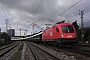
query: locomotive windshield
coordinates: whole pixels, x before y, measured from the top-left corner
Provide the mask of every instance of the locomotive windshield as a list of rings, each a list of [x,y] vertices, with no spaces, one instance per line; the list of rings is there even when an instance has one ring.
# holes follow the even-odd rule
[[[73,27],[71,26],[62,26],[62,29],[63,33],[73,33],[74,31]]]

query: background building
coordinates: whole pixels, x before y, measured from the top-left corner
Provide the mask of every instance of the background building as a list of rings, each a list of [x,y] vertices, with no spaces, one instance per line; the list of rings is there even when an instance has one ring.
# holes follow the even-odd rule
[[[14,29],[11,29],[7,30],[8,35],[12,37],[16,36],[15,35],[15,30]]]

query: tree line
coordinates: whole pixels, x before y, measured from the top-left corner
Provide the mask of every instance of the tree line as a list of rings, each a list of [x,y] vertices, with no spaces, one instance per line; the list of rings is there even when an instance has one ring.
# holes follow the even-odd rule
[[[5,32],[0,32],[0,40],[4,39],[6,44],[6,42],[9,42],[11,41],[11,37]]]
[[[71,24],[75,27],[77,35],[78,40],[82,40],[83,38],[83,41],[90,41],[90,27],[84,28],[83,29],[79,29],[79,26],[77,25],[77,21],[76,21]]]

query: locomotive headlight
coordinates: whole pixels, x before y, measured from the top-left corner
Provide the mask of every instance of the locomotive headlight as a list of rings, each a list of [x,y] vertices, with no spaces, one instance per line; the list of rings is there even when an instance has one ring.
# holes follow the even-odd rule
[[[64,38],[64,35],[61,35],[62,38]]]

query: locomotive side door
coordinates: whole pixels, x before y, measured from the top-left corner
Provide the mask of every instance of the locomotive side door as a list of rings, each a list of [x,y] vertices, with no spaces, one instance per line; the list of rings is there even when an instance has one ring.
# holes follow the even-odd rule
[[[59,27],[55,27],[55,37],[56,39],[60,38],[60,32],[58,28]]]

